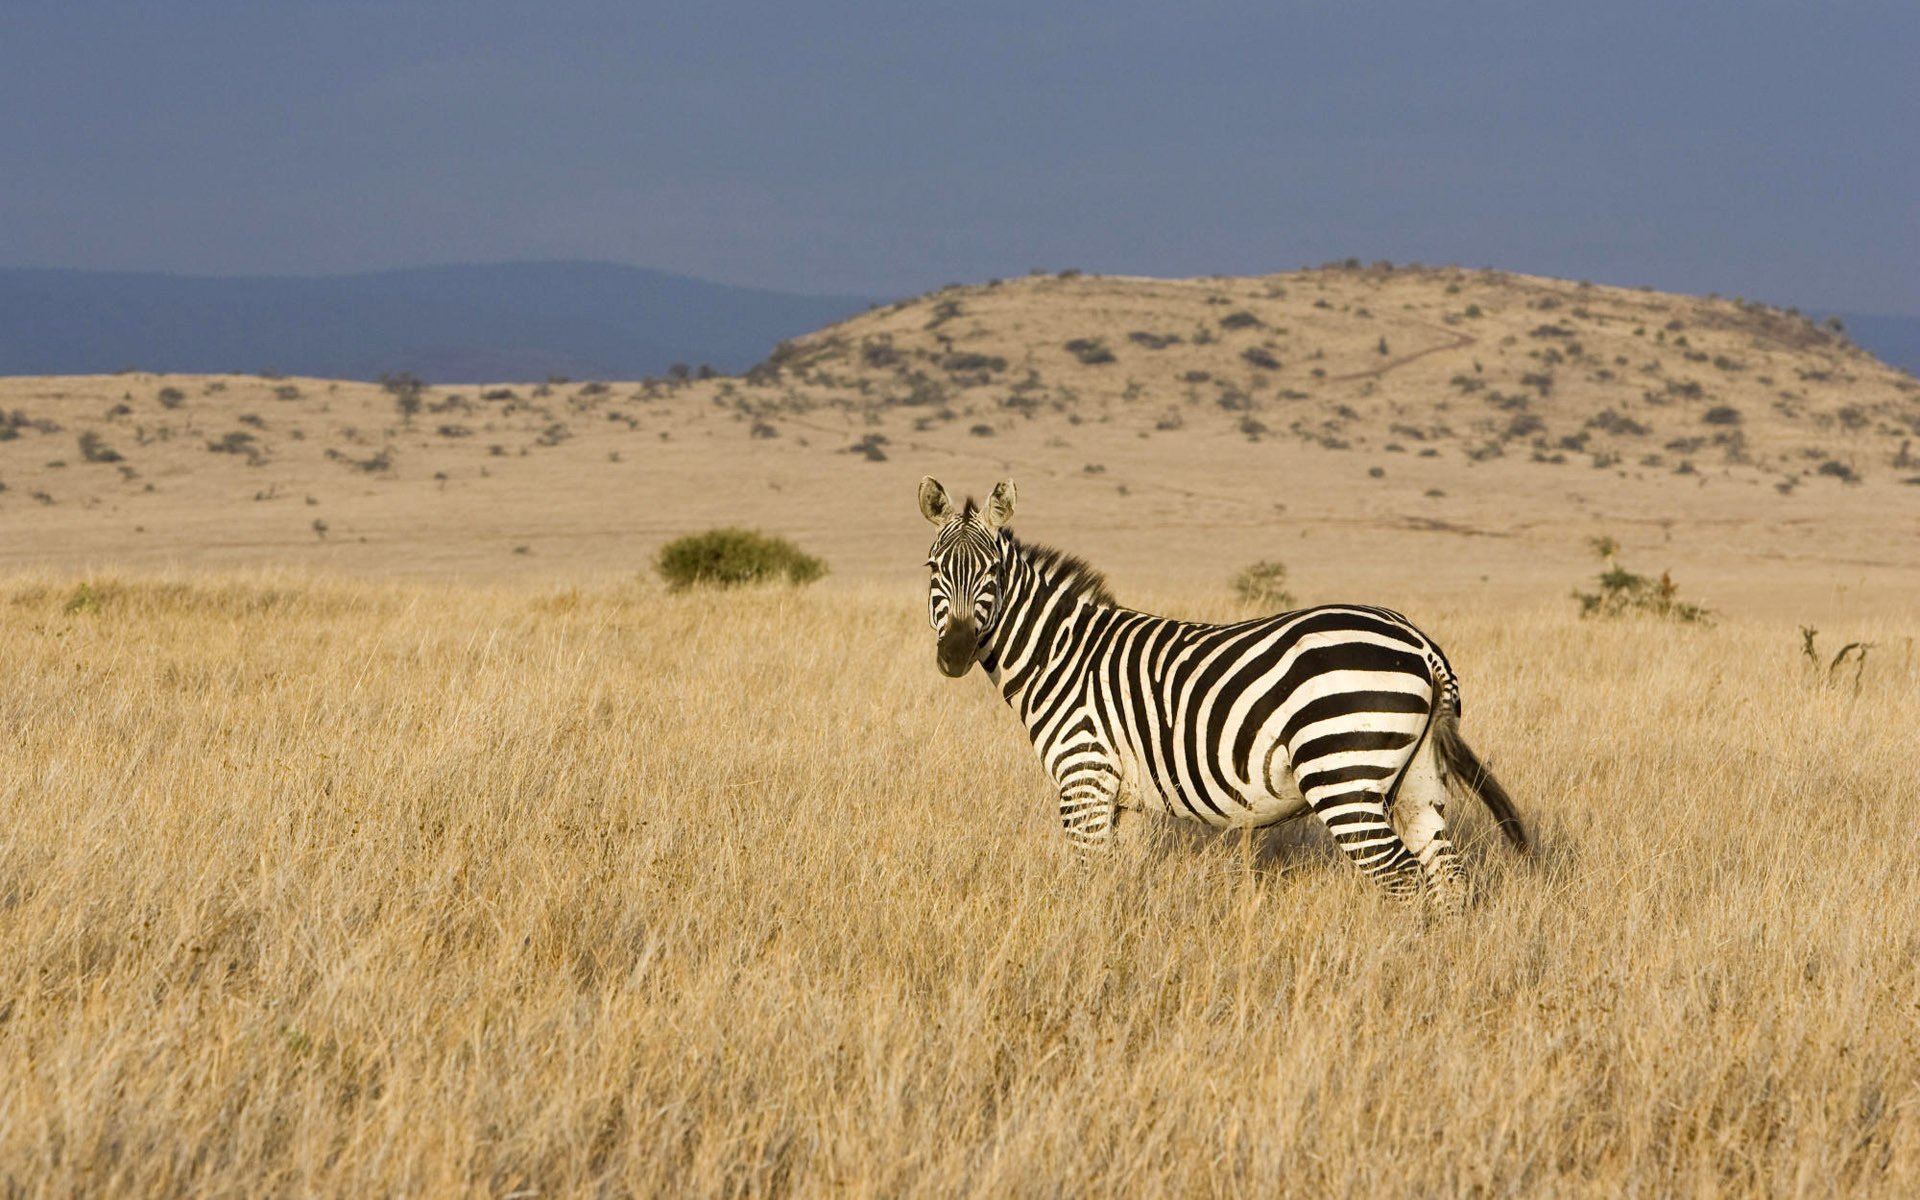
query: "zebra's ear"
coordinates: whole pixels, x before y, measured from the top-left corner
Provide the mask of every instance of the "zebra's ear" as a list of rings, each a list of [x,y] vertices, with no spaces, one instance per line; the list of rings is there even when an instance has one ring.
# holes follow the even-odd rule
[[[924,476],[920,483],[918,494],[919,507],[922,514],[929,522],[937,526],[942,526],[952,520],[956,514],[955,508],[945,488],[931,476]]]
[[[997,484],[983,512],[985,522],[990,529],[997,529],[1004,525],[1013,515],[1016,496],[1016,490],[1013,480],[1009,479]]]

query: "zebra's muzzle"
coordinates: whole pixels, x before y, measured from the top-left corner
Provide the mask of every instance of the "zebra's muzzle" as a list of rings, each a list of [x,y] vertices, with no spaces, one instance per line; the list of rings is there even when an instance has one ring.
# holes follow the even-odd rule
[[[946,676],[956,678],[964,676],[974,663],[978,645],[977,630],[971,622],[953,621],[941,631],[937,645],[937,658],[940,669]]]

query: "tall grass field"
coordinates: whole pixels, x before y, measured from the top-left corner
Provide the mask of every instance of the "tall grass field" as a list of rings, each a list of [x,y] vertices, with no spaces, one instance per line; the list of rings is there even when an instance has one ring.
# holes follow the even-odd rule
[[[1022,731],[983,678],[941,678],[919,592],[850,582],[713,593],[637,585],[556,592],[249,575],[110,579],[43,575],[0,584],[0,1195],[765,1196],[1920,1195],[1920,625],[1891,621],[1841,632],[1874,647],[1832,672],[1805,656],[1793,624],[1580,621],[1575,607],[1407,607],[1450,653],[1465,685],[1465,732],[1529,817],[1539,852],[1520,860],[1466,800],[1455,805],[1479,899],[1463,918],[1438,918],[1382,898],[1306,823],[1253,838],[1196,833],[1134,815],[1111,860],[1082,869],[1059,843],[1048,788]],[[1226,587],[1156,598],[1155,608],[1208,617],[1238,611]]]

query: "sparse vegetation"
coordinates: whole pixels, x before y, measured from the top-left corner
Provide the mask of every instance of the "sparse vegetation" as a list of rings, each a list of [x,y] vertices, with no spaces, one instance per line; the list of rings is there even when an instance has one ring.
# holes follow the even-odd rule
[[[1810,626],[1800,626],[1802,656],[1808,664],[1809,672],[1827,686],[1835,686],[1842,679],[1841,670],[1851,659],[1854,667],[1851,680],[1853,694],[1858,695],[1861,691],[1868,652],[1875,647],[1876,643],[1865,641],[1846,642],[1822,668],[1823,654],[1816,649],[1817,629]]]
[[[1591,539],[1590,546],[1604,564],[1594,592],[1573,591],[1583,617],[1612,618],[1633,615],[1641,615],[1687,623],[1709,623],[1713,612],[1696,603],[1681,600],[1669,573],[1665,572],[1657,579],[1633,573],[1622,567],[1617,560],[1619,545],[1613,538],[1603,536]]]

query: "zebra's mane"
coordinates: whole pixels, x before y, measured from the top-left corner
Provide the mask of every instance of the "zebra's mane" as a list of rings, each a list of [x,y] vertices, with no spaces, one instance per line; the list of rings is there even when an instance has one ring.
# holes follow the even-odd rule
[[[1095,604],[1107,607],[1117,607],[1119,602],[1109,588],[1104,574],[1076,556],[1050,546],[1022,542],[1008,531],[1006,538],[1042,575],[1058,586],[1063,587],[1073,595],[1084,596]]]
[[[1068,590],[1071,595],[1084,596],[1093,603],[1108,607],[1119,607],[1119,602],[1109,588],[1104,574],[1079,557],[1043,544],[1023,542],[1009,530],[1003,529],[1001,535],[1009,549],[1019,552],[1049,581]],[[969,496],[963,507],[962,519],[972,519],[978,512],[978,503]]]

